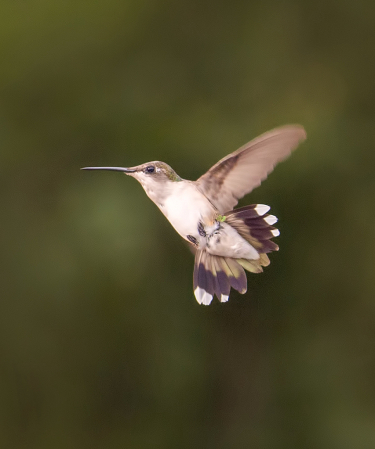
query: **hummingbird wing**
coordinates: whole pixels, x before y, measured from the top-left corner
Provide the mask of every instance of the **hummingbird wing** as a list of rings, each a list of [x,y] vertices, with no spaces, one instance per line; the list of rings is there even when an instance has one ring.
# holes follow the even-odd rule
[[[303,127],[299,125],[287,125],[273,130],[263,134],[222,159],[197,180],[197,186],[208,198],[221,214],[233,208],[241,197],[250,192],[262,182],[273,169],[276,164],[288,157],[292,150],[296,148],[298,144],[306,138],[306,133]]]

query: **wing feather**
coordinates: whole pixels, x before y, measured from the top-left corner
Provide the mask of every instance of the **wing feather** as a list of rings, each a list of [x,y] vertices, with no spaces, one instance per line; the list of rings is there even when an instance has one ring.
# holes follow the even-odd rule
[[[223,158],[202,176],[197,181],[198,188],[205,194],[221,214],[232,209],[241,197],[250,192],[262,182],[273,169],[276,164],[289,156],[292,150],[296,148],[301,141],[305,140],[306,133],[303,127],[299,125],[288,125],[268,132],[251,141],[236,151]]]

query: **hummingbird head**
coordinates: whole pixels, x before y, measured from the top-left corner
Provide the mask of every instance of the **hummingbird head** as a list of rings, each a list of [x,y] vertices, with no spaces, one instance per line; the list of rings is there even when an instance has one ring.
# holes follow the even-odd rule
[[[148,186],[150,187],[159,184],[172,183],[182,181],[182,180],[172,168],[167,164],[163,162],[157,161],[153,161],[131,168],[132,172],[126,173],[135,178],[140,182],[143,187]]]
[[[122,167],[85,167],[84,170],[104,170],[119,171],[131,176],[139,181],[148,196],[156,203],[160,203],[168,193],[168,187],[172,186],[174,183],[182,181],[182,180],[172,168],[166,163],[158,161],[153,161],[137,166],[128,168]]]

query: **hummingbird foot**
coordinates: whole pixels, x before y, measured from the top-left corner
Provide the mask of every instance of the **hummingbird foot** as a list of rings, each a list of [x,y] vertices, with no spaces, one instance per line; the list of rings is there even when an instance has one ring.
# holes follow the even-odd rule
[[[197,239],[193,236],[191,235],[187,235],[187,239],[194,245],[195,245],[197,248],[199,244]]]

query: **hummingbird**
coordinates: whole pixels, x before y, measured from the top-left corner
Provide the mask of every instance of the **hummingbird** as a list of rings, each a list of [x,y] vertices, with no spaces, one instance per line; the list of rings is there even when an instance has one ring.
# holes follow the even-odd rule
[[[182,179],[167,163],[155,161],[132,167],[84,167],[83,170],[109,170],[122,172],[134,178],[140,183],[147,195],[158,207],[181,237],[188,242],[195,253],[193,280],[194,295],[199,304],[209,305],[215,294],[220,302],[228,302],[231,287],[243,295],[247,290],[247,278],[244,270],[254,273],[259,273],[271,263],[267,254],[280,248],[271,239],[280,235],[279,230],[273,226],[277,221],[276,217],[268,213],[270,207],[263,204],[254,204],[234,209],[239,199],[260,185],[277,163],[287,158],[300,142],[306,139],[306,132],[301,125],[287,125],[265,133],[220,160],[196,181]]]

